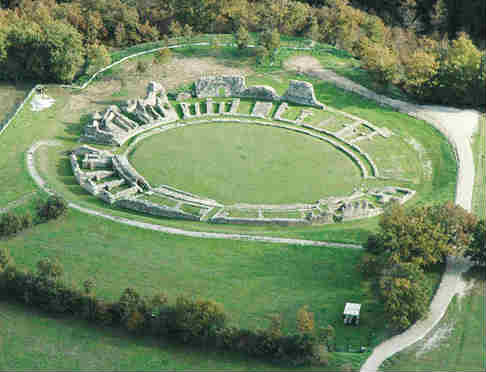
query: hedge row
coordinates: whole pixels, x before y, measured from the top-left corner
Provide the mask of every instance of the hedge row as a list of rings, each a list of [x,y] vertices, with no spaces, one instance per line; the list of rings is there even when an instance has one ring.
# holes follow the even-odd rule
[[[93,293],[94,283],[90,280],[85,281],[81,287],[71,287],[60,280],[62,269],[58,262],[45,259],[40,261],[35,272],[19,270],[10,258],[6,248],[0,248],[0,293],[19,302],[35,307],[52,314],[60,314],[77,317],[92,323],[124,328],[132,333],[161,337],[181,343],[196,345],[212,345],[214,348],[239,352],[251,356],[269,360],[297,364],[316,362],[326,363],[327,351],[319,344],[319,340],[310,332],[304,332],[284,335],[275,323],[267,330],[255,330],[241,329],[226,325],[227,316],[220,305],[212,301],[204,300],[195,300],[182,296],[178,297],[174,304],[168,304],[167,297],[163,294],[149,298],[142,297],[135,291],[129,288],[124,291],[117,302],[108,302],[99,298]]]

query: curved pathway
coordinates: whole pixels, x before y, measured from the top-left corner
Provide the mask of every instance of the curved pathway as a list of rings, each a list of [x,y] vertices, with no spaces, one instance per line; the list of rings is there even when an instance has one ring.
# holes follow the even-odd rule
[[[69,207],[85,213],[128,225],[150,230],[166,233],[198,238],[239,240],[272,243],[300,245],[305,246],[317,246],[362,249],[362,245],[326,242],[309,240],[260,236],[244,234],[235,234],[192,231],[147,223],[116,216],[91,209],[83,207],[75,203],[69,202]],[[38,186],[48,194],[54,194],[54,191],[50,189],[35,168],[34,156],[37,149],[43,146],[56,146],[60,144],[55,141],[38,141],[31,146],[27,153],[27,168],[29,173]]]
[[[471,110],[462,110],[440,106],[423,106],[392,99],[378,94],[364,87],[338,75],[329,70],[312,68],[302,71],[320,79],[332,82],[339,87],[361,95],[378,102],[382,105],[390,106],[398,111],[425,121],[431,124],[445,136],[453,147],[456,156],[458,167],[455,202],[467,210],[471,210],[475,173],[474,162],[470,139],[477,125],[479,118],[478,112]],[[471,266],[470,262],[466,259],[458,257],[448,257],[446,269],[439,287],[431,303],[428,316],[424,319],[419,321],[404,332],[385,341],[376,347],[361,368],[361,372],[373,372],[378,371],[380,365],[388,358],[425,337],[443,317],[451,300],[460,291],[462,278],[461,274],[468,270]]]

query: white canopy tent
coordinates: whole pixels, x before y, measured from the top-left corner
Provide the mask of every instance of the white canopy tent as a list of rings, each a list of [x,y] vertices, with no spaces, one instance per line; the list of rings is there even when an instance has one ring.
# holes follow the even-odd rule
[[[358,325],[359,323],[360,312],[361,304],[346,302],[345,307],[343,314],[344,322],[346,324],[353,324]]]

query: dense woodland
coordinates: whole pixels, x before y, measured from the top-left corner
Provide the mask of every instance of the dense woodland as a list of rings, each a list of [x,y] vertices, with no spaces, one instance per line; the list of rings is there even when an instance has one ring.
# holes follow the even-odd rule
[[[485,43],[486,33],[484,18],[486,2],[482,0],[461,1],[457,0],[312,0],[305,1],[287,0],[59,0],[0,0],[0,79],[72,82],[80,72],[92,71],[109,62],[109,49],[176,36],[189,36],[199,33],[233,33],[242,49],[247,45],[248,32],[262,32],[261,44],[268,48],[279,44],[271,43],[281,34],[307,37],[351,52],[381,85],[394,84],[419,101],[459,105],[485,106],[486,102],[486,58],[479,48]],[[265,34],[270,41],[265,43]]]

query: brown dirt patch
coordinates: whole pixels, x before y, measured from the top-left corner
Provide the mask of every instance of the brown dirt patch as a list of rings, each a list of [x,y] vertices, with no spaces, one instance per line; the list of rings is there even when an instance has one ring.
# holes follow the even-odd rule
[[[162,83],[166,89],[172,89],[180,85],[189,84],[204,75],[237,74],[246,75],[252,71],[248,68],[240,68],[228,67],[214,57],[196,58],[183,58],[173,57],[169,63],[163,64],[153,63],[151,58],[144,59],[148,64],[147,72],[141,73],[137,72],[137,60],[132,60],[115,67],[111,75],[93,83],[82,92],[73,92],[66,108],[71,112],[81,112],[101,110],[116,102],[145,96],[147,84],[151,81],[157,81]]]
[[[316,58],[309,56],[295,56],[291,58],[284,62],[284,68],[287,70],[302,72],[307,72],[311,70],[320,69],[322,68],[321,64]]]

